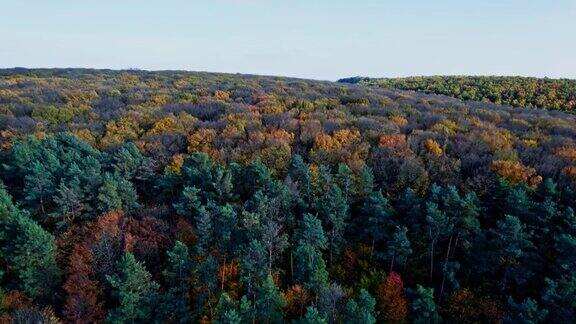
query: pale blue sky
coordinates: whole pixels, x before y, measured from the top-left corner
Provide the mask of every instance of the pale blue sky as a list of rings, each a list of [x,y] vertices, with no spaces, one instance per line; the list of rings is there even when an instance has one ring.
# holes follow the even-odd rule
[[[331,80],[351,76],[395,76],[444,74],[521,75],[576,78],[576,0],[400,0],[396,1],[374,0],[282,0],[208,0],[204,1],[84,0],[0,0],[0,67],[69,67],[169,69],[278,75]]]

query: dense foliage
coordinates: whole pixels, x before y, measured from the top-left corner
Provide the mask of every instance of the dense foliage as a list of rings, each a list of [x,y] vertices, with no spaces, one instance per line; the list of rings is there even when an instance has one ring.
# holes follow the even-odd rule
[[[3,320],[24,323],[172,322],[259,323],[375,323],[571,322],[576,314],[576,117],[561,112],[515,109],[489,103],[465,102],[446,97],[336,83],[268,77],[179,72],[12,69],[0,72],[0,284],[0,315]]]
[[[359,83],[365,85],[396,89],[419,91],[450,96],[465,100],[485,101],[517,107],[535,107],[556,110],[574,111],[576,107],[576,80],[521,77],[464,76],[431,76],[429,77],[417,77],[373,79],[357,77],[353,78],[341,79],[340,82],[349,83]]]

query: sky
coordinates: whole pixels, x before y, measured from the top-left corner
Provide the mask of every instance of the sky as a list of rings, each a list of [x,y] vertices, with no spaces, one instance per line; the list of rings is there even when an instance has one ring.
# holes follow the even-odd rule
[[[330,80],[353,76],[388,77],[424,75],[514,75],[561,78],[576,78],[576,0],[272,0],[207,0],[203,1],[89,0],[0,0],[0,68],[19,67],[80,67],[122,69],[133,68],[152,70],[183,70],[274,75]]]

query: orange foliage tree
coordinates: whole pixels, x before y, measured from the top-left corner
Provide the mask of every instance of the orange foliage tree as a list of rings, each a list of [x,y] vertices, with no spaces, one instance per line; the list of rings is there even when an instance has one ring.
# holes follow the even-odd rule
[[[492,162],[491,168],[496,174],[504,179],[508,182],[513,184],[517,184],[522,182],[526,184],[531,187],[536,187],[542,181],[542,177],[536,174],[536,170],[533,168],[527,167],[523,165],[518,161],[502,160],[497,160]]]
[[[406,321],[408,309],[408,301],[404,293],[402,277],[397,272],[392,272],[378,285],[376,295],[377,299],[383,321],[389,323],[405,323]]]

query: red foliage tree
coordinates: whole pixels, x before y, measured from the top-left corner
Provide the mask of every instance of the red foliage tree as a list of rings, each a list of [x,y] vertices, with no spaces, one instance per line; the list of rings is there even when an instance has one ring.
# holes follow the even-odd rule
[[[377,291],[377,297],[378,305],[381,311],[382,321],[389,323],[406,323],[407,311],[408,302],[403,290],[403,282],[401,277],[398,273],[392,272],[379,284]]]

